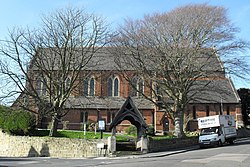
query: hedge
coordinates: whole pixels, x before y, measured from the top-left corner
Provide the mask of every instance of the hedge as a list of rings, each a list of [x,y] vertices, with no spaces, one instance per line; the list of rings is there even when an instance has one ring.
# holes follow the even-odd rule
[[[30,130],[34,128],[35,126],[35,121],[34,116],[32,116],[29,112],[21,110],[14,110],[9,107],[4,106],[0,106],[0,128],[5,132],[16,135],[28,135]]]

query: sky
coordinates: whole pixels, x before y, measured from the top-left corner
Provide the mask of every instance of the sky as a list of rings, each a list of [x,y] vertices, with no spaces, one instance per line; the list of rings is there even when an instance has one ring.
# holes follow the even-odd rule
[[[124,19],[128,18],[137,19],[143,18],[144,15],[148,14],[152,14],[158,12],[166,12],[171,10],[177,7],[182,6],[188,4],[195,4],[206,3],[210,5],[222,6],[228,9],[228,14],[229,18],[237,28],[238,26],[240,30],[238,37],[248,41],[250,41],[250,0],[0,0],[0,40],[5,39],[8,35],[8,31],[17,26],[26,27],[38,27],[42,16],[50,13],[58,9],[70,6],[77,7],[83,7],[87,12],[102,16],[109,23],[114,27],[122,23]],[[250,82],[239,79],[231,76],[233,81],[236,88],[250,88]],[[250,50],[240,56],[247,56],[246,61],[249,61],[250,65]]]

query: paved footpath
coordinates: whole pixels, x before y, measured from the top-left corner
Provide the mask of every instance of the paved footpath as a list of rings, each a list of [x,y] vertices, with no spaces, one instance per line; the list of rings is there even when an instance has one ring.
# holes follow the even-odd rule
[[[61,158],[39,157],[31,157],[21,158],[0,157],[0,167],[8,167],[12,166],[21,167],[35,167],[33,166],[42,167],[53,167],[57,166],[64,167],[73,166],[77,167],[84,166],[84,167],[106,165],[107,167],[109,163],[113,162],[112,160],[118,160],[114,162],[128,162],[126,161],[129,159],[138,159],[138,161],[145,161],[139,159],[144,159],[162,157],[167,157],[167,156],[176,154],[183,153],[199,149],[199,145],[195,145],[191,147],[177,149],[175,150],[160,152],[154,153],[150,153],[139,155],[126,155],[119,157],[109,157],[87,158],[81,158],[77,159],[65,158]],[[240,139],[235,142],[244,142],[244,140],[250,140],[250,138],[243,138],[245,139]]]
[[[159,152],[143,154],[139,155],[126,155],[118,157],[99,157],[95,159],[103,159],[107,158],[118,159],[124,159],[141,158],[145,158],[162,157],[167,156],[175,154],[183,153],[189,151],[200,149],[199,145],[196,145],[188,147],[184,148],[181,148],[173,150]],[[250,140],[250,137],[245,137],[247,138],[240,138],[235,141],[235,142],[240,141],[246,140]]]

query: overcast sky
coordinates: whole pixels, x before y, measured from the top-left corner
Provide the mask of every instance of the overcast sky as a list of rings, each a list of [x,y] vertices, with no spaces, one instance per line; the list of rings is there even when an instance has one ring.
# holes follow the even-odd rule
[[[35,27],[39,26],[40,19],[43,14],[47,14],[57,9],[65,7],[70,6],[84,7],[88,12],[97,14],[102,16],[114,27],[122,22],[126,18],[136,18],[134,19],[142,18],[146,14],[151,14],[157,12],[165,12],[186,4],[201,3],[207,3],[210,5],[216,5],[223,6],[228,9],[229,17],[234,24],[236,26],[240,28],[241,32],[239,33],[239,37],[246,40],[250,40],[250,0],[0,0],[0,39],[4,39],[8,34],[8,29],[11,29],[16,26],[22,26]],[[236,88],[241,88],[243,87],[250,88],[250,83],[246,82],[233,78]],[[250,51],[245,54],[250,57]],[[248,57],[247,61],[250,61]]]

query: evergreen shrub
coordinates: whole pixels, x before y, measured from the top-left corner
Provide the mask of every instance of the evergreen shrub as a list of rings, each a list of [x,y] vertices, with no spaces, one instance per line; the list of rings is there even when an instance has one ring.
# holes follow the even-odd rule
[[[28,135],[30,130],[34,129],[35,125],[35,121],[34,116],[32,116],[29,112],[21,110],[14,110],[8,107],[2,106],[0,106],[0,128],[5,132],[16,135]]]
[[[155,131],[154,126],[150,125],[149,125],[147,129],[147,135],[154,136],[155,135]]]

